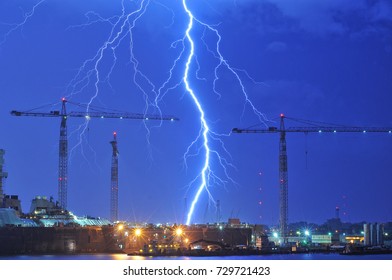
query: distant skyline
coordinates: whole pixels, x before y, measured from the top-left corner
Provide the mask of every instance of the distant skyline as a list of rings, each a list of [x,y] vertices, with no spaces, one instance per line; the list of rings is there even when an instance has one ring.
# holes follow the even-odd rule
[[[179,122],[144,122],[137,120],[93,119],[85,126],[85,119],[68,119],[69,155],[68,209],[78,215],[88,215],[109,218],[111,146],[113,131],[117,132],[119,155],[119,219],[141,222],[185,222],[185,201],[189,209],[197,184],[188,185],[199,175],[204,163],[203,144],[199,141],[188,150],[189,146],[200,133],[200,115],[183,82],[174,88],[181,81],[189,48],[188,42],[184,41],[184,55],[172,72],[173,79],[165,85],[174,61],[179,55],[189,19],[180,1],[126,1],[126,14],[146,6],[145,12],[140,18],[130,17],[128,28],[135,20],[131,38],[127,32],[116,44],[104,44],[109,38],[114,39],[121,26],[111,30],[122,12],[121,1],[104,1],[9,0],[0,2],[0,124],[1,128],[0,147],[5,150],[5,168],[9,175],[4,187],[4,193],[19,195],[24,213],[29,210],[31,200],[37,195],[57,198],[59,118],[15,117],[10,115],[11,110],[25,111],[50,103],[37,111],[61,110],[61,98],[65,97],[72,102],[136,113],[159,113],[178,116]],[[214,201],[220,200],[222,222],[231,217],[238,217],[246,223],[279,224],[278,134],[229,135],[232,128],[279,126],[279,115],[283,113],[289,117],[351,126],[392,127],[392,2],[385,0],[312,1],[268,0],[225,1],[221,0],[188,1],[189,8],[197,19],[217,29],[221,35],[220,52],[238,74],[251,103],[269,120],[263,124],[246,98],[239,82],[230,70],[221,66],[215,73],[219,60],[213,48],[217,41],[216,34],[196,22],[191,34],[195,41],[195,59],[191,61],[189,81],[205,112],[206,119],[213,133],[209,137],[211,148],[224,156],[227,169],[221,167],[213,151],[211,159],[212,170],[222,181],[211,178],[209,192]],[[340,215],[343,222],[379,222],[392,221],[392,182],[390,175],[392,164],[392,134],[287,134],[289,201],[289,223],[300,221],[320,223],[335,216],[335,207],[340,206]],[[216,209],[207,192],[203,190],[192,220],[196,223],[216,222]],[[146,98],[151,106],[158,100],[160,111],[154,106],[146,107]],[[68,103],[68,112],[81,110]],[[163,84],[162,98],[154,98]],[[286,127],[299,125],[286,119]],[[190,156],[185,165],[184,154],[188,151]]]

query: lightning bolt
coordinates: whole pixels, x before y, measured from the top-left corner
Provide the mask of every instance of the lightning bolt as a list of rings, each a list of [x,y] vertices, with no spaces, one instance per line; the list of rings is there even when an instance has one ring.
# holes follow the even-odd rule
[[[186,37],[190,45],[190,49],[188,58],[185,65],[184,77],[183,79],[187,91],[191,96],[200,114],[201,128],[201,133],[198,137],[202,136],[203,140],[203,144],[205,152],[205,158],[204,165],[201,171],[201,178],[202,182],[198,188],[190,207],[187,217],[186,224],[189,225],[191,221],[195,206],[203,190],[207,188],[207,181],[206,174],[210,169],[210,150],[209,143],[208,139],[209,127],[205,118],[205,114],[203,108],[190,85],[188,78],[190,65],[194,56],[194,42],[189,32],[192,30],[194,20],[194,16],[188,8],[185,0],[183,0],[183,6],[185,10],[189,17],[188,27],[186,31]]]
[[[39,6],[47,0],[41,0],[35,4],[30,11],[24,14],[23,19],[21,22],[12,24],[6,23],[0,23],[0,24],[7,25],[11,27],[3,36],[3,38],[0,42],[0,46],[2,46],[7,40],[10,35],[17,30],[23,28],[23,27],[30,18],[33,17],[38,6]]]
[[[189,54],[185,66],[183,80],[186,90],[189,94],[194,102],[200,114],[200,118],[201,128],[198,136],[190,145],[184,156],[185,160],[189,154],[190,148],[202,139],[204,150],[204,164],[199,176],[192,181],[189,186],[196,182],[197,178],[201,176],[201,181],[197,188],[197,190],[191,203],[186,222],[187,226],[191,223],[193,214],[197,203],[204,189],[212,200],[212,197],[208,189],[211,178],[216,183],[220,183],[224,185],[228,182],[220,178],[212,171],[210,160],[212,154],[215,155],[227,178],[234,183],[233,179],[228,174],[226,166],[233,166],[215,150],[211,149],[209,139],[218,141],[225,152],[228,153],[220,137],[226,135],[218,134],[212,131],[209,126],[206,119],[206,114],[200,102],[190,84],[189,77],[190,65],[195,56],[195,43],[191,33],[195,22],[205,28],[203,35],[201,39],[208,51],[219,61],[214,70],[215,77],[213,83],[213,91],[219,98],[222,95],[217,91],[216,86],[219,79],[218,71],[221,67],[225,67],[234,75],[240,86],[245,99],[245,103],[243,113],[245,112],[246,104],[250,106],[253,111],[258,117],[261,123],[265,123],[267,120],[266,116],[255,107],[250,99],[243,82],[238,72],[243,72],[254,82],[255,82],[248,74],[245,70],[233,68],[223,56],[220,49],[221,36],[218,30],[212,25],[207,24],[196,18],[188,7],[186,0],[182,0],[183,7],[189,19],[188,26],[185,33],[185,37],[190,46]],[[217,41],[213,52],[210,48],[203,38],[207,29],[216,35]],[[197,77],[200,66],[197,59],[195,59],[198,67],[196,74]]]

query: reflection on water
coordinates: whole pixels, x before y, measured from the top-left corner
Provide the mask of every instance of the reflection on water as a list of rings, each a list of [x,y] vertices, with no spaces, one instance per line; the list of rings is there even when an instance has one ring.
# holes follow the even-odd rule
[[[392,254],[382,255],[367,255],[351,256],[335,254],[284,254],[268,255],[246,256],[242,256],[200,257],[153,257],[133,256],[129,256],[125,254],[96,254],[74,255],[28,255],[6,256],[0,256],[0,260],[392,260]]]

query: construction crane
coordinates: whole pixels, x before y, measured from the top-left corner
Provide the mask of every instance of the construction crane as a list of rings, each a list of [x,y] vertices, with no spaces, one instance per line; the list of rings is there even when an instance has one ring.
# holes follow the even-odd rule
[[[60,117],[61,119],[60,129],[59,150],[58,179],[58,199],[60,207],[65,210],[67,209],[67,199],[68,177],[68,149],[67,126],[67,120],[71,117],[88,119],[95,118],[133,119],[142,120],[175,121],[179,120],[177,117],[164,115],[156,115],[131,113],[114,110],[107,111],[107,109],[94,106],[88,106],[78,103],[71,102],[62,97],[61,103],[62,103],[61,111],[37,112],[34,109],[26,111],[17,111],[15,110],[11,111],[11,115],[16,116],[41,117]],[[66,103],[69,103],[82,108],[86,111],[74,111],[67,113]]]
[[[115,131],[113,134],[113,140],[109,142],[112,146],[112,152],[111,173],[111,179],[110,200],[110,213],[111,221],[113,222],[118,221],[118,190],[119,186],[118,181],[118,153],[117,138],[117,134]]]
[[[280,133],[279,150],[279,196],[280,226],[280,236],[283,240],[283,244],[287,244],[288,238],[288,171],[287,154],[286,133],[306,133],[304,134],[313,133],[337,133],[341,132],[350,133],[355,133],[382,132],[392,134],[392,128],[388,127],[382,127],[378,128],[374,127],[366,127],[346,126],[296,119],[286,117],[283,113],[280,116],[280,127],[270,127],[263,129],[245,129],[233,128],[231,133]],[[285,128],[284,119],[288,119],[309,125],[307,126]]]

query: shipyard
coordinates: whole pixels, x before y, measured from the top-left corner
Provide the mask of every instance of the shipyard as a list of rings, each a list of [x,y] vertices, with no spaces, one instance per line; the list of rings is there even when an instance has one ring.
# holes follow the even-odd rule
[[[304,222],[288,223],[288,174],[286,134],[294,132],[316,133],[359,132],[391,133],[392,128],[363,127],[304,127],[286,128],[284,122],[286,118],[285,114],[280,114],[280,127],[270,127],[264,130],[251,130],[234,128],[233,133],[280,133],[279,147],[280,217],[279,224],[271,226],[246,222],[237,217],[229,217],[226,222],[222,220],[220,200],[216,200],[215,222],[191,224],[181,223],[142,223],[119,220],[119,148],[116,131],[112,133],[112,140],[108,141],[111,147],[110,186],[110,212],[107,218],[87,216],[79,216],[68,210],[68,136],[67,120],[72,117],[85,117],[85,113],[73,111],[67,114],[67,98],[62,98],[61,102],[62,106],[61,111],[39,112],[10,111],[13,116],[55,117],[60,119],[59,159],[58,170],[58,200],[45,196],[37,196],[32,199],[29,211],[22,211],[21,201],[16,194],[9,195],[4,192],[4,181],[9,175],[5,169],[5,149],[0,150],[0,227],[0,254],[7,255],[40,254],[75,254],[116,253],[134,256],[226,256],[316,253],[325,253],[353,255],[384,254],[392,254],[392,222],[382,223],[345,223],[341,221],[339,206],[334,209],[334,217],[321,224]],[[100,112],[95,114],[89,114],[88,118],[124,118],[145,120],[178,121],[176,116],[145,115],[125,113]]]
[[[18,195],[8,195],[3,192],[3,179],[9,176],[3,167],[5,160],[5,151],[0,149],[0,181],[2,200],[2,207],[0,211],[0,254],[4,255],[43,254],[74,254],[115,253],[144,256],[216,256],[309,253],[380,254],[391,254],[392,236],[392,223],[379,224],[375,223],[342,223],[338,206],[335,210],[335,216],[322,225],[303,223],[288,224],[288,235],[284,238],[279,235],[279,228],[258,224],[243,223],[239,218],[229,218],[227,222],[219,221],[209,224],[197,224],[189,225],[164,223],[160,224],[132,223],[124,221],[111,221],[107,219],[84,216],[77,216],[61,207],[52,197],[38,196],[32,199],[30,209],[26,214],[22,210]],[[113,160],[111,189],[116,190],[117,174],[118,162]],[[113,150],[113,158],[117,158],[117,147],[116,134],[111,142]],[[112,217],[116,218],[118,213],[115,199],[111,211]],[[116,197],[112,194],[110,201]]]
[[[286,134],[296,132],[315,133],[358,132],[391,133],[392,128],[362,127],[285,127],[286,115],[280,114],[280,127],[270,127],[264,130],[233,129],[233,133],[279,133],[279,155],[280,209],[279,224],[271,226],[243,221],[237,217],[230,216],[226,222],[222,220],[220,199],[215,202],[215,215],[212,222],[202,223],[145,223],[119,220],[119,149],[117,132],[112,132],[112,140],[108,141],[111,147],[110,186],[110,211],[107,218],[84,216],[79,216],[68,210],[68,132],[67,123],[69,118],[77,117],[85,118],[85,113],[73,111],[67,114],[67,98],[62,98],[61,102],[62,106],[61,111],[38,112],[12,110],[10,114],[17,117],[26,116],[60,118],[59,160],[58,169],[58,199],[45,196],[37,196],[32,199],[29,211],[22,211],[21,201],[18,195],[4,193],[4,183],[9,174],[5,171],[5,149],[0,149],[0,199],[1,203],[0,214],[0,254],[7,255],[40,254],[75,254],[114,253],[139,256],[225,256],[315,253],[336,253],[350,255],[391,254],[392,237],[392,222],[380,223],[361,222],[357,223],[345,223],[341,220],[340,207],[334,208],[334,217],[321,224],[305,222],[288,223],[288,172]],[[95,114],[89,114],[88,118],[124,118],[144,120],[179,121],[176,116],[146,115],[116,112],[100,112]],[[207,204],[205,215],[209,209]]]

